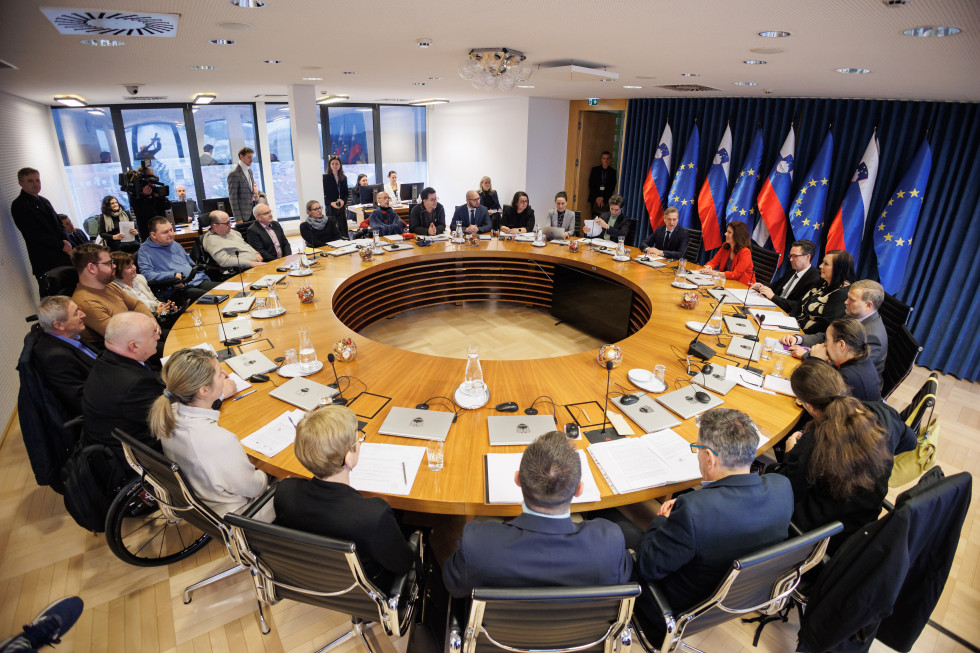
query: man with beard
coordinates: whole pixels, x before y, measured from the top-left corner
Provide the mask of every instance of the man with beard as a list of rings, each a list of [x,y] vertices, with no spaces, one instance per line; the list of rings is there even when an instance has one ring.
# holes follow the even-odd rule
[[[71,299],[84,314],[85,329],[81,336],[86,340],[98,343],[103,341],[109,319],[115,314],[130,311],[141,313],[153,319],[153,315],[143,303],[134,297],[125,294],[119,287],[112,283],[115,277],[114,268],[108,248],[94,243],[85,243],[73,249],[71,257],[72,263],[79,276],[79,282]]]

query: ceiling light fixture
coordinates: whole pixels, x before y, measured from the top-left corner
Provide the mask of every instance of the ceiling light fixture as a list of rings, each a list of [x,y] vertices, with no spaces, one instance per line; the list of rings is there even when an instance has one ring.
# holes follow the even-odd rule
[[[836,72],[844,74],[869,74],[872,70],[864,68],[845,67],[836,69]]]
[[[789,37],[791,34],[785,31],[764,31],[758,33],[760,37],[771,38],[782,38]]]
[[[682,73],[681,76],[686,77],[700,77],[700,74],[694,73]]]
[[[959,27],[946,26],[923,26],[904,30],[903,34],[907,36],[927,38],[949,36],[958,34],[962,31]]]
[[[116,47],[125,45],[124,41],[108,39],[84,39],[80,42],[85,45],[100,47]]]
[[[280,60],[264,60],[264,63],[271,64],[280,64],[283,62]]]
[[[87,102],[83,97],[76,95],[58,95],[53,97],[54,101],[69,107],[83,107],[87,106]]]
[[[233,45],[236,43],[234,40],[224,39],[213,39],[208,41],[210,44],[219,45]]]
[[[533,85],[517,85],[517,88],[526,89],[533,89],[536,87]]]
[[[191,69],[200,70],[212,70],[216,69],[216,67],[211,65],[193,65],[192,64]]]
[[[444,78],[436,76],[431,76],[427,78],[427,79],[431,81],[441,80]]]
[[[321,81],[324,79],[321,77],[303,77],[302,80],[305,81]]]
[[[626,89],[642,89],[642,86],[636,85],[624,85],[623,88]]]
[[[193,96],[193,104],[198,105],[204,105],[209,104],[216,99],[216,93],[198,93]]]
[[[428,86],[428,82],[412,82],[412,85],[415,86],[419,86],[421,87]]]
[[[761,60],[744,60],[743,63],[749,65],[764,65],[768,63],[767,61]]]
[[[440,98],[429,98],[431,99],[418,100],[408,103],[412,106],[425,106],[446,103],[450,102],[448,99]]]
[[[417,40],[417,45],[419,48],[426,49],[431,47],[432,43],[431,39],[427,38],[421,38]]]
[[[531,68],[524,53],[519,51],[501,47],[475,48],[470,50],[465,60],[459,64],[458,71],[460,77],[469,81],[474,88],[487,90],[498,88],[509,90],[513,88],[518,81],[527,81],[531,73]]]
[[[266,6],[266,3],[259,0],[231,0],[230,4],[242,8],[261,8]]]
[[[341,74],[346,75],[356,75],[359,73],[356,71],[345,71]]]
[[[735,81],[734,80],[733,85],[740,86],[756,86],[757,84],[756,82],[746,81]]]
[[[324,105],[342,102],[349,100],[349,95],[334,94],[332,95],[323,96],[317,99],[317,104]]]

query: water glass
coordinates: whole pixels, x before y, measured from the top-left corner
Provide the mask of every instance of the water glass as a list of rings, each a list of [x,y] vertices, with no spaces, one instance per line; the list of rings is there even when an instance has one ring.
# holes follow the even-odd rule
[[[191,312],[191,318],[194,326],[197,327],[202,326],[204,322],[202,313],[201,309],[193,309]]]
[[[783,378],[784,369],[785,365],[784,356],[776,356],[773,361],[772,376],[779,378]]]
[[[666,382],[665,380],[666,368],[664,364],[654,366],[653,374],[658,383],[664,386]]]
[[[714,273],[716,285],[724,289],[726,284],[727,278],[724,272],[719,271]]]
[[[441,441],[428,441],[426,445],[426,454],[428,466],[431,471],[439,471],[443,469],[444,463],[444,443]]]
[[[708,323],[708,327],[709,331],[713,334],[720,334],[722,329],[722,317],[719,311],[715,311],[712,315]]]
[[[770,360],[773,355],[773,348],[770,342],[765,342],[763,347],[762,354],[762,360]]]
[[[284,367],[294,365],[299,362],[297,351],[296,349],[288,349],[284,351],[285,360],[283,364]]]
[[[253,310],[266,310],[266,299],[263,297],[256,297],[254,303]]]

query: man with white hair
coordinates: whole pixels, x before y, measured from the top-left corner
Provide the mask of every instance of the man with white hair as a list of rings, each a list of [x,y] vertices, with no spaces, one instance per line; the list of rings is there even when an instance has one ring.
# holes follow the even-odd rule
[[[61,295],[55,295],[44,298],[37,309],[37,316],[41,331],[33,349],[35,359],[45,385],[56,395],[68,416],[76,416],[82,414],[82,394],[85,383],[102,348],[96,345],[81,340],[80,336],[85,328],[85,315],[71,298]]]
[[[203,236],[202,241],[203,248],[214,260],[218,265],[224,268],[236,268],[246,269],[259,266],[264,264],[264,259],[252,246],[248,244],[237,230],[232,229],[230,216],[226,212],[213,210],[210,214],[210,231]]]
[[[164,385],[159,371],[146,362],[156,353],[161,330],[154,319],[140,313],[124,312],[115,315],[110,319],[106,331],[105,350],[96,361],[83,390],[82,401],[84,444],[102,444],[122,449],[112,434],[113,429],[118,428],[137,439],[158,448],[155,438],[150,434],[147,417],[150,406],[163,392]]]
[[[271,208],[263,203],[259,203],[251,210],[256,221],[250,225],[246,233],[246,240],[258,253],[264,261],[271,261],[291,254],[291,248],[280,224],[275,221]]]

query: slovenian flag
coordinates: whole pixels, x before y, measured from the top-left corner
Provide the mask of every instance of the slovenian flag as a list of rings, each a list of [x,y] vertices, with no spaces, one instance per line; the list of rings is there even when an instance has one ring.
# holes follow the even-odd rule
[[[643,196],[650,220],[651,227],[654,231],[663,221],[663,200],[666,196],[670,178],[670,166],[672,151],[672,133],[668,123],[666,124],[649,170],[643,185]]]
[[[855,171],[840,207],[827,232],[827,250],[846,250],[852,255],[857,269],[859,262],[859,256],[869,210],[870,203],[876,181],[879,159],[879,144],[875,130],[860,163]]]
[[[829,131],[791,206],[789,215],[792,236],[794,240],[808,240],[814,243],[816,249],[813,260],[820,260],[820,250],[821,238],[826,215],[826,209],[833,152],[833,133]]]
[[[730,125],[726,125],[726,129],[717,150],[698,197],[698,214],[701,224],[704,247],[706,251],[720,248],[722,243],[720,221],[725,205],[729,174],[732,140]]]
[[[735,221],[742,221],[748,226],[750,233],[754,227],[754,201],[758,180],[761,176],[759,170],[762,162],[763,142],[761,130],[758,128],[735,184],[726,208],[726,225],[730,224]]]
[[[668,205],[677,208],[679,213],[679,226],[689,229],[694,227],[695,194],[697,170],[697,161],[699,145],[699,130],[695,123],[685,149],[682,160],[678,169],[675,173],[668,200]]]
[[[795,133],[792,125],[780,150],[778,158],[760,192],[757,199],[758,210],[762,219],[757,222],[753,237],[756,243],[763,246],[771,237],[773,249],[779,254],[779,265],[781,265],[785,248],[787,221],[787,211],[790,200],[791,188],[794,166],[795,144]]]
[[[874,247],[877,258],[880,282],[887,292],[894,294],[901,288],[915,230],[930,172],[932,155],[927,139],[920,147],[910,167],[884,209],[874,231]]]

